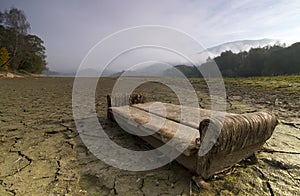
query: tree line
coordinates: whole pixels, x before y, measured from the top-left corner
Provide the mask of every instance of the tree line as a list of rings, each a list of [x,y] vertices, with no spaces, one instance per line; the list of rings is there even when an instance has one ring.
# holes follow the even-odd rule
[[[231,50],[223,52],[218,56],[212,59],[208,57],[208,61],[199,66],[178,65],[174,67],[176,68],[188,77],[203,77],[199,71],[205,71],[209,75],[213,76],[214,72],[212,64],[216,63],[219,69],[224,77],[242,77],[263,76],[286,75],[296,74],[300,74],[300,41],[288,47],[280,46],[281,45],[268,46],[261,48],[252,48],[247,52],[245,51],[237,53],[233,53]],[[168,69],[165,73],[170,73]]]
[[[6,10],[0,13],[0,70],[6,70],[18,71],[23,70],[27,72],[34,73],[40,73],[46,69],[46,56],[44,44],[43,40],[37,36],[28,33],[30,29],[30,25],[23,11],[16,8],[11,8],[10,10]]]

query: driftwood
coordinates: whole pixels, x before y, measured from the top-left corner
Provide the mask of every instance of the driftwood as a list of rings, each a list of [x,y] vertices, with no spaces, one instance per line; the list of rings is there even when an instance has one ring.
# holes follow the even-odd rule
[[[176,130],[180,127],[180,133],[188,133],[192,135],[191,140],[187,140],[183,137],[176,138],[187,144],[187,149],[176,160],[189,169],[206,179],[211,177],[214,174],[230,167],[242,160],[247,158],[260,149],[265,142],[272,134],[277,124],[277,120],[275,116],[269,112],[260,112],[241,114],[223,113],[214,111],[216,115],[211,116],[212,111],[208,110],[184,107],[184,111],[189,111],[189,115],[196,118],[189,118],[189,120],[181,119],[182,106],[172,104],[156,102],[157,103],[144,103],[144,96],[140,95],[136,95],[120,98],[123,96],[117,96],[112,99],[108,97],[108,117],[114,121],[114,116],[118,118],[118,122],[123,124],[130,129],[137,131],[145,131],[154,133],[150,136],[140,136],[153,146],[158,147],[167,142],[175,136]],[[203,156],[198,152],[201,144],[205,142],[204,139],[207,134],[208,126],[217,127],[221,127],[221,131],[216,141],[211,149]],[[166,116],[160,112],[162,104],[166,110]],[[162,123],[147,124],[151,120]],[[118,105],[114,107],[111,102],[113,100]],[[222,124],[222,115],[225,115],[225,119]],[[130,101],[135,97],[135,102]],[[123,99],[127,101],[118,101]]]

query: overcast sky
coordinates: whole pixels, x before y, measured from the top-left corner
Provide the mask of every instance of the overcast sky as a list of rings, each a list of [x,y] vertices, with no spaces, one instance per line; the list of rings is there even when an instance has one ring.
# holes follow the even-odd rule
[[[197,40],[205,47],[210,47],[234,40],[271,38],[272,39],[278,39],[288,43],[292,43],[300,40],[300,1],[276,0],[230,0],[211,0],[207,1],[195,0],[156,0],[146,1],[138,0],[134,1],[128,0],[111,1],[91,0],[87,1],[81,0],[53,0],[49,1],[33,0],[1,0],[0,5],[1,11],[11,8],[13,6],[24,11],[31,26],[31,33],[37,35],[43,39],[46,47],[48,66],[51,70],[66,72],[76,71],[76,69],[89,50],[102,39],[111,34],[122,29],[132,27],[139,25],[164,25],[176,28],[189,34]]]

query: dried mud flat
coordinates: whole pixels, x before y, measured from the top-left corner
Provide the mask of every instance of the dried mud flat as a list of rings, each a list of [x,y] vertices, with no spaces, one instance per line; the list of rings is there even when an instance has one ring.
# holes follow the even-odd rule
[[[280,122],[273,135],[264,146],[262,150],[249,159],[241,162],[225,172],[214,176],[211,180],[207,181],[202,180],[177,163],[173,162],[161,168],[152,171],[138,172],[123,171],[105,164],[92,155],[81,141],[74,124],[72,112],[72,92],[73,78],[28,78],[0,79],[0,195],[195,195],[300,195],[300,126],[299,111],[300,89],[300,77],[293,77],[293,80],[272,78],[262,79],[229,79],[225,80],[228,97],[227,102],[229,112],[241,113],[268,109],[273,111],[278,117]],[[97,111],[100,122],[109,136],[118,144],[127,148],[139,150],[147,150],[151,147],[137,137],[128,134],[115,124],[106,120],[106,94],[110,93],[115,80],[111,78],[104,78],[99,84],[97,94]],[[149,101],[157,100],[164,102],[178,103],[176,96],[171,90],[157,83],[147,83],[136,90],[145,92]],[[204,81],[197,79],[190,79],[199,97],[200,105],[205,108],[209,108],[209,101],[206,87]]]

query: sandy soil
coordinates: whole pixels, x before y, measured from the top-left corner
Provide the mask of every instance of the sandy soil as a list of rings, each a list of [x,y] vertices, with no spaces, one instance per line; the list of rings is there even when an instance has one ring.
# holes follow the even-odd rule
[[[293,81],[269,79],[265,81],[250,79],[226,79],[226,85],[228,97],[228,111],[239,113],[269,109],[278,115],[280,123],[271,138],[255,156],[236,165],[226,172],[216,175],[209,181],[204,181],[177,163],[173,162],[161,168],[155,170],[142,172],[132,172],[120,170],[107,165],[92,155],[81,141],[76,130],[72,114],[72,92],[73,78],[26,78],[0,79],[0,195],[195,195],[201,194],[215,195],[300,195],[300,141],[300,122],[299,113],[300,81],[299,77]],[[97,110],[100,122],[105,128],[108,135],[118,144],[131,149],[145,150],[152,148],[139,138],[122,131],[118,125],[106,120],[106,94],[109,94],[114,83],[114,79],[107,78],[100,81],[97,93]],[[155,100],[165,102],[178,103],[176,96],[170,89],[157,83],[148,83],[139,87],[138,91],[143,91],[147,96],[149,101]],[[206,85],[202,80],[192,79],[191,81],[200,99],[200,105],[205,108],[209,108],[209,104]]]

